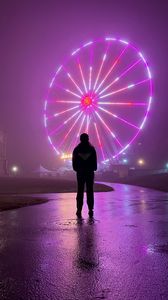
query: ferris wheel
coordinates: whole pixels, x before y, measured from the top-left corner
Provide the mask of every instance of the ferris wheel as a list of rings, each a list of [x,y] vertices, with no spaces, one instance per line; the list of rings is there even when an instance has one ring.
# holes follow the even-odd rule
[[[44,107],[44,123],[49,141],[57,155],[61,158],[69,158],[74,148],[79,141],[79,137],[81,133],[85,132],[89,134],[91,143],[96,147],[99,162],[102,162],[115,159],[129,147],[134,141],[143,128],[147,118],[150,109],[152,98],[152,82],[150,69],[142,53],[133,45],[124,40],[118,39],[111,37],[106,38],[94,41],[90,41],[73,51],[64,64],[60,65],[51,81]]]

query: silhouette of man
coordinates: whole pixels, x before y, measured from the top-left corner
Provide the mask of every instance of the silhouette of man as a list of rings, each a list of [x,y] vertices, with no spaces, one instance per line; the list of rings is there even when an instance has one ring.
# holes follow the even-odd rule
[[[83,203],[84,191],[85,183],[86,185],[87,203],[89,212],[89,216],[92,217],[93,216],[94,200],[93,190],[94,178],[94,173],[97,169],[97,157],[95,148],[90,144],[88,134],[84,133],[80,135],[80,142],[77,146],[73,151],[72,161],[73,169],[73,170],[77,172],[77,182],[78,184],[76,201],[77,199],[77,210],[76,215],[81,218],[81,214]]]

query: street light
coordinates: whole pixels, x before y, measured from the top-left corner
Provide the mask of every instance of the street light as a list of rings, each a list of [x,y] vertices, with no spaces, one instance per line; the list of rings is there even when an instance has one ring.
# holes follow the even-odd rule
[[[143,166],[145,163],[144,159],[139,159],[138,161],[138,165]]]
[[[19,170],[18,166],[15,165],[11,167],[11,169],[12,173],[16,175],[17,174]]]

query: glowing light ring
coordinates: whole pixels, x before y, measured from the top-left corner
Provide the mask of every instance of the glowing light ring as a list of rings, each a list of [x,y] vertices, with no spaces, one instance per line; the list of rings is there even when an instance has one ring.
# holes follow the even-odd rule
[[[151,106],[153,90],[151,73],[148,65],[142,53],[133,45],[124,40],[110,37],[104,39],[87,42],[84,45],[72,52],[70,58],[66,60],[64,64],[60,65],[57,70],[49,85],[49,90],[44,105],[44,125],[46,129],[48,140],[59,157],[71,157],[67,151],[72,152],[73,148],[77,142],[80,134],[85,131],[92,132],[91,139],[101,157],[103,162],[116,158],[130,146],[136,138],[144,126]],[[139,124],[134,124],[122,116],[122,113],[118,115],[113,111],[114,107],[134,107],[145,108],[143,116]],[[144,101],[124,100],[115,101],[116,95],[126,93],[130,90],[135,90],[136,87],[147,84],[147,91]],[[129,137],[127,142],[122,143],[122,135],[118,134],[109,124],[109,120],[117,120],[126,126],[134,128],[135,132]],[[122,79],[128,76],[137,66],[142,65],[145,71],[146,77],[129,83],[124,86],[122,84]],[[137,59],[128,65],[124,70],[119,72],[118,76],[115,75],[115,69],[119,66],[130,49]],[[100,48],[100,45],[104,47],[99,60],[94,59],[94,52],[96,48]],[[113,50],[113,45],[121,48],[116,57],[113,56],[109,61],[109,57]],[[93,55],[89,54],[88,60],[84,64],[80,62],[86,51],[90,53],[92,49]],[[55,128],[51,127],[50,123],[52,123],[54,117],[58,118],[61,114],[63,120],[59,119],[59,124],[55,118]],[[67,83],[61,87],[59,77],[63,76],[63,80]],[[58,90],[62,90],[63,98],[57,98]],[[73,132],[74,139],[69,137],[70,140],[66,142],[68,135]],[[52,114],[50,107],[54,102],[56,105]],[[74,68],[70,69],[70,62],[74,58],[73,67]],[[78,76],[74,76],[74,70],[77,74],[75,68],[78,69]],[[68,145],[62,149],[60,147],[63,143]],[[55,98],[51,96],[52,92],[56,94]],[[105,135],[108,141],[108,147],[106,144]],[[111,118],[106,121],[107,114]],[[121,81],[121,86],[115,87]],[[69,78],[68,84],[65,77]],[[59,112],[56,111],[59,104]],[[82,121],[79,126],[78,120]],[[88,70],[86,75],[86,65]],[[110,97],[114,97],[111,102]],[[65,127],[68,123],[70,127]],[[59,131],[63,131],[62,136]],[[105,142],[100,142],[102,138]]]

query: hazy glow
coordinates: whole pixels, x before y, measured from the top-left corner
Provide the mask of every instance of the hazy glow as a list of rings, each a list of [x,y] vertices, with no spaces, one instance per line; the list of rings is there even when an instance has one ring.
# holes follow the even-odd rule
[[[13,173],[17,173],[19,170],[18,166],[14,165],[15,166],[12,166],[11,170]]]
[[[137,165],[143,166],[145,163],[144,159],[139,159],[137,163],[139,164]]]

